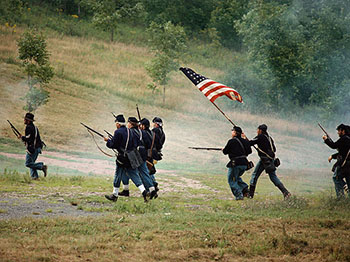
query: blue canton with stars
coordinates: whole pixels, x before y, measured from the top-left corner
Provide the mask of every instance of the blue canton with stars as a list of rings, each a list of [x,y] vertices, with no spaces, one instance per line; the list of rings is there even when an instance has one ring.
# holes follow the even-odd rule
[[[181,70],[193,83],[193,84],[197,86],[198,84],[204,80],[209,79],[199,74],[195,73],[192,69],[188,68],[184,68],[182,67],[178,70]]]

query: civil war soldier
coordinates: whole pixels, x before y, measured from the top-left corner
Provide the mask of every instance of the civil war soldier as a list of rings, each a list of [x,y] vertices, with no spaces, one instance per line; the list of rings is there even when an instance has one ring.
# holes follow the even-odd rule
[[[152,151],[153,165],[150,171],[150,175],[154,183],[155,187],[157,191],[159,190],[158,185],[155,178],[156,169],[155,168],[155,164],[162,159],[162,153],[161,151],[165,142],[165,134],[163,128],[163,123],[162,119],[158,117],[154,117],[152,121],[153,125],[152,134],[153,132],[155,137],[154,142],[154,150]]]
[[[151,148],[152,141],[151,139],[144,130],[139,129],[138,122],[135,117],[129,117],[128,127],[133,135],[139,140],[140,144],[138,148],[143,161],[142,163],[138,168],[138,173],[146,189],[146,190],[150,192],[150,199],[157,198],[158,196],[153,181],[150,176],[149,171],[146,164],[147,156],[147,149]],[[118,195],[125,196],[129,196],[129,190],[128,190],[129,178],[123,175],[122,179],[124,190]]]
[[[132,168],[130,161],[126,153],[136,148],[139,144],[138,138],[125,126],[125,119],[123,115],[117,115],[115,121],[117,129],[115,131],[113,137],[110,139],[106,138],[103,139],[107,142],[106,145],[108,148],[117,149],[118,153],[116,161],[116,168],[114,180],[113,185],[114,186],[112,195],[105,195],[106,199],[113,201],[117,201],[121,181],[123,174],[127,175],[139,189],[143,197],[145,202],[147,202],[147,193],[143,184],[139,176],[136,168]]]
[[[248,162],[247,157],[252,151],[248,140],[241,138],[242,130],[240,127],[236,126],[232,130],[232,139],[229,140],[223,151],[225,155],[229,154],[230,161],[227,165],[228,169],[228,182],[230,186],[232,192],[236,199],[237,200],[243,200],[244,196],[248,196],[248,185],[243,181],[241,177],[244,173],[247,168]]]
[[[347,183],[348,188],[350,184],[350,137],[348,133],[349,131],[348,129],[349,127],[341,123],[337,128],[339,139],[334,143],[330,138],[325,135],[323,138],[324,141],[330,148],[338,150],[338,153],[331,155],[328,159],[329,163],[333,159],[337,159],[337,162],[334,167],[334,171],[333,180],[335,187],[336,194],[337,198],[344,197],[344,187]]]
[[[257,136],[253,139],[249,141],[251,146],[257,145],[258,154],[260,158],[252,174],[250,182],[249,192],[250,198],[253,198],[258,179],[263,171],[265,170],[273,184],[281,191],[285,199],[289,198],[291,195],[290,193],[279,179],[276,174],[276,166],[275,168],[274,163],[276,148],[273,139],[269,135],[267,131],[267,125],[263,124],[258,126],[257,132]]]
[[[38,128],[34,124],[34,115],[31,113],[26,113],[24,119],[24,123],[26,126],[25,130],[25,134],[23,137],[21,134],[17,137],[25,142],[26,148],[27,154],[26,152],[26,157],[25,166],[30,168],[30,174],[32,179],[35,180],[39,179],[37,170],[42,170],[45,178],[47,175],[47,171],[48,167],[42,162],[35,163],[39,154],[41,154],[43,145]]]

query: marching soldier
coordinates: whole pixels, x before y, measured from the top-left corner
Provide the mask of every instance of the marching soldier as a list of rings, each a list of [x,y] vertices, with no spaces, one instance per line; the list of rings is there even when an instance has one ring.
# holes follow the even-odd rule
[[[145,202],[147,202],[147,193],[143,184],[137,172],[137,168],[132,168],[130,161],[127,156],[126,151],[130,151],[136,148],[139,144],[138,138],[130,132],[130,130],[126,128],[125,124],[125,120],[123,115],[118,115],[115,120],[117,129],[111,139],[104,137],[104,140],[107,142],[106,145],[109,148],[115,149],[119,152],[116,161],[116,167],[115,176],[113,184],[113,193],[110,195],[105,195],[106,199],[113,201],[117,201],[118,197],[118,194],[123,173],[127,175],[139,189],[143,197]]]
[[[347,183],[348,188],[350,184],[350,137],[348,133],[349,131],[349,127],[341,123],[337,128],[339,139],[334,143],[328,136],[324,135],[323,138],[324,141],[330,148],[338,150],[338,153],[331,155],[328,159],[329,163],[333,159],[337,159],[337,162],[334,167],[334,171],[333,180],[335,187],[336,194],[337,198],[344,197],[344,187]]]
[[[27,151],[26,155],[26,159],[25,166],[30,168],[30,174],[33,181],[39,179],[37,170],[42,170],[45,178],[47,175],[47,171],[48,167],[42,162],[35,163],[36,160],[39,154],[41,154],[43,145],[38,128],[34,124],[34,115],[31,113],[26,113],[24,119],[24,123],[26,126],[25,130],[25,134],[23,137],[21,134],[17,137],[25,142]]]
[[[237,200],[243,200],[244,196],[248,196],[248,185],[243,181],[241,177],[244,173],[247,168],[248,162],[247,157],[252,151],[248,140],[241,138],[242,133],[242,129],[236,125],[232,130],[232,139],[229,140],[223,151],[225,155],[229,154],[230,161],[227,165],[228,169],[228,182],[230,186],[232,192],[236,199]]]
[[[276,148],[272,139],[267,132],[267,127],[264,123],[258,127],[257,132],[257,136],[252,140],[250,140],[250,145],[252,146],[257,144],[257,148],[260,159],[256,165],[251,177],[249,191],[250,198],[253,198],[258,179],[263,171],[265,170],[273,184],[281,191],[285,199],[289,198],[291,196],[290,192],[286,189],[282,183],[276,175],[276,168],[274,163]]]
[[[138,171],[141,179],[146,188],[150,193],[150,199],[156,198],[158,197],[157,192],[155,189],[154,183],[149,173],[146,162],[147,158],[147,150],[151,148],[152,141],[150,137],[147,135],[146,131],[139,129],[137,119],[134,117],[129,117],[128,127],[133,134],[138,138],[140,142],[140,146],[138,148],[143,161],[143,163],[138,167]],[[144,119],[144,123],[145,122],[145,120],[149,121],[146,119]]]
[[[165,142],[165,134],[163,128],[163,123],[162,119],[158,117],[153,117],[155,118],[151,121],[153,122],[153,126],[152,133],[153,131],[155,137],[154,142],[154,149],[152,153],[153,162],[153,166],[150,171],[151,178],[152,178],[157,192],[159,190],[158,185],[156,181],[155,176],[156,171],[155,166],[156,161],[160,161],[162,159],[162,155],[161,151]]]

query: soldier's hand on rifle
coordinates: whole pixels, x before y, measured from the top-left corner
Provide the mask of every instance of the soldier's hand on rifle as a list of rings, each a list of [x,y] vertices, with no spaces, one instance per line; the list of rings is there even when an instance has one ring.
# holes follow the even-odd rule
[[[325,135],[323,135],[322,139],[323,137],[323,140],[325,140],[329,138]]]
[[[332,156],[329,156],[328,161],[330,163],[332,159]]]
[[[103,137],[104,141],[107,142],[108,140],[108,138],[107,137]]]
[[[246,133],[242,133],[241,136],[243,139],[247,139],[246,135],[244,134]]]
[[[19,139],[23,138],[22,137],[22,135],[20,134],[16,137]]]

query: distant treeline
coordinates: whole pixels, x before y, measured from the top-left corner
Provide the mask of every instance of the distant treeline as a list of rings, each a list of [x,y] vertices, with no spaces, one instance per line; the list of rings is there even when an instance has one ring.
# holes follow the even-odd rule
[[[222,69],[226,71],[225,83],[238,89],[246,99],[249,109],[253,110],[297,112],[301,110],[315,112],[314,114],[329,118],[335,113],[345,116],[348,112],[347,106],[350,100],[350,0],[250,0],[85,0],[1,0],[0,16],[2,20],[19,20],[20,16],[14,14],[19,11],[14,7],[22,5],[24,9],[34,5],[48,7],[68,15],[76,15],[83,20],[102,23],[109,19],[113,21],[113,14],[109,16],[108,9],[115,10],[115,19],[131,26],[147,27],[152,22],[162,24],[169,21],[184,28],[189,40],[212,43],[215,48],[229,50],[229,54],[235,54],[233,63]],[[104,8],[106,12],[96,18],[96,11]]]

